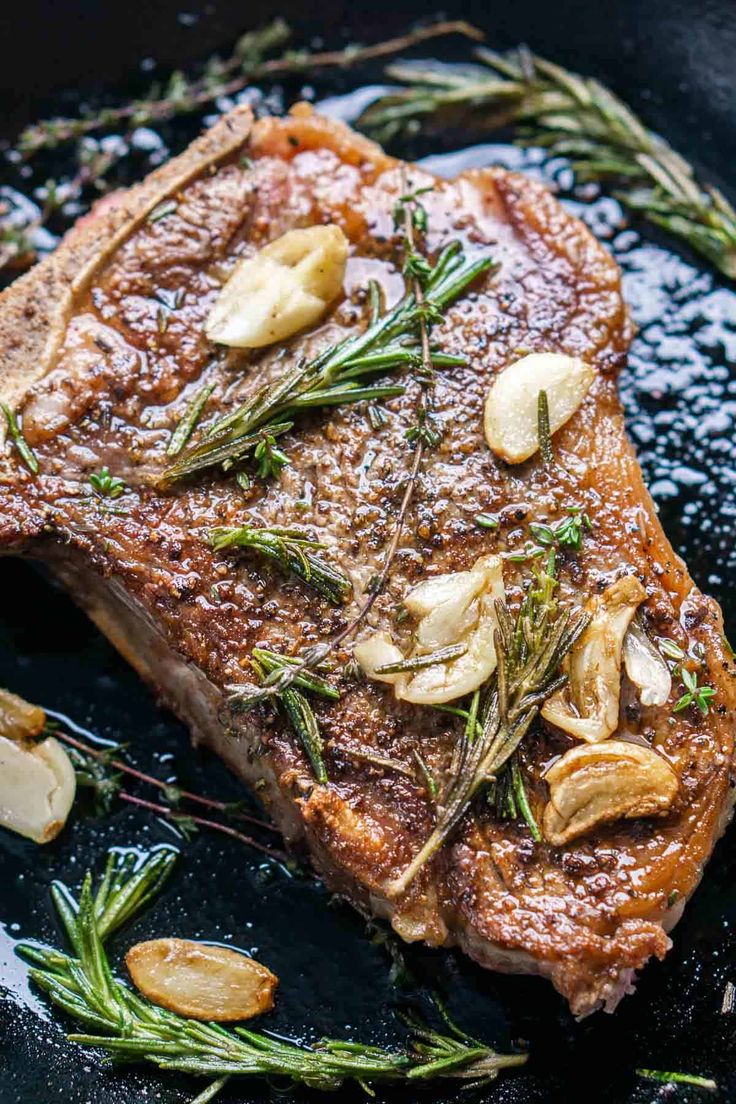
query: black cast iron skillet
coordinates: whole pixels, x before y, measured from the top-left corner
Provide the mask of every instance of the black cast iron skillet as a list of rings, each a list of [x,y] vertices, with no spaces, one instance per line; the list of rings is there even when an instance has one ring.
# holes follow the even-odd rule
[[[664,964],[651,964],[613,1017],[599,1014],[577,1025],[545,981],[486,973],[458,954],[409,947],[404,958],[417,984],[443,991],[453,1012],[467,1029],[504,1047],[525,1040],[532,1056],[526,1069],[483,1091],[482,1099],[529,1104],[557,1101],[653,1101],[669,1097],[671,1090],[633,1075],[639,1066],[714,1076],[723,1102],[736,1099],[736,1016],[720,1013],[725,982],[736,979],[736,835],[723,840],[674,937],[674,949]],[[620,208],[605,197],[587,206],[568,199],[605,239],[624,268],[626,291],[640,329],[622,385],[629,426],[670,536],[700,585],[720,599],[733,632],[736,604],[731,588],[736,490],[733,423],[736,418],[736,294],[704,264],[653,235],[622,227]],[[162,933],[225,940],[255,951],[283,979],[278,1009],[266,1026],[307,1039],[332,1034],[382,1042],[397,1037],[392,1008],[401,992],[390,981],[386,950],[366,937],[364,922],[307,878],[285,878],[235,844],[202,835],[184,847],[177,874],[158,904],[136,923],[128,941]],[[27,0],[0,10],[0,128],[9,139],[28,121],[76,106],[81,93],[138,90],[144,82],[138,63],[153,57],[161,73],[227,47],[242,30],[283,13],[306,39],[318,33],[332,46],[347,38],[368,41],[391,35],[428,11],[420,3],[348,5],[322,0],[318,15],[305,3],[244,6],[231,0],[186,5],[183,20],[177,2],[157,0],[151,5]],[[607,82],[715,181],[726,185],[733,174],[736,32],[734,0],[613,2],[516,0],[511,4],[447,4],[446,12],[482,25],[494,47],[526,42],[539,52]],[[190,1083],[149,1070],[113,1070],[65,1041],[59,1019],[27,985],[11,948],[18,937],[59,938],[48,906],[48,884],[56,876],[73,882],[113,844],[142,845],[171,838],[160,822],[122,809],[103,822],[79,816],[56,843],[43,849],[4,833],[0,837],[0,1096],[2,1104],[179,1102],[196,1095]],[[25,563],[1,562],[0,572],[0,683],[73,718],[101,736],[130,743],[134,761],[192,787],[234,797],[240,789],[219,764],[191,753],[183,727],[157,708],[148,691],[63,594]],[[381,79],[377,69],[316,85],[317,98]],[[268,1086],[243,1083],[222,1095],[226,1103],[268,1100]],[[443,154],[473,139],[455,135],[399,154]],[[455,1098],[438,1088],[415,1096],[433,1102]],[[500,145],[492,155],[518,164],[518,155]],[[677,1100],[698,1099],[701,1091],[681,1086]],[[358,1090],[339,1094],[340,1100],[359,1099]]]

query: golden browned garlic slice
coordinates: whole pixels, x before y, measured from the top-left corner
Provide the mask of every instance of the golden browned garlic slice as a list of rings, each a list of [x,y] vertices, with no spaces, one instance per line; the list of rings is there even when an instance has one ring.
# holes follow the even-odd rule
[[[419,704],[442,704],[471,692],[487,680],[497,666],[494,636],[497,625],[495,602],[505,596],[502,573],[502,560],[496,556],[485,556],[478,559],[472,569],[431,578],[411,590],[404,599],[403,605],[418,622],[410,655],[405,658],[386,632],[377,633],[355,647],[355,658],[369,677],[393,683],[397,698]],[[423,658],[453,647],[462,647],[465,651],[450,660],[423,665]],[[385,673],[376,669],[403,661],[414,666],[401,672]]]
[[[0,688],[0,734],[12,740],[26,740],[35,738],[41,733],[46,722],[46,715],[41,707],[30,704],[20,697],[7,690]]]
[[[619,740],[609,740],[602,743],[575,747],[566,753],[547,771],[546,780],[550,788],[550,798],[543,815],[544,837],[555,846],[560,846],[584,834],[598,825],[619,819],[663,815],[669,810],[678,790],[678,778],[666,760],[650,748]]]
[[[163,938],[140,943],[132,947],[125,956],[126,965],[137,988],[152,1002],[184,1016],[210,1021],[224,1022],[247,1019],[273,1008],[273,994],[279,979],[266,967],[242,953],[230,949],[178,938]]]
[[[642,706],[661,706],[668,701],[672,687],[672,678],[668,667],[663,657],[635,619],[631,623],[624,639],[623,650],[623,660],[626,673],[631,682],[639,689],[639,696]]]
[[[56,739],[48,738],[38,743],[25,742],[0,736],[0,825],[39,843],[47,843],[56,837],[63,827],[73,803],[76,787],[75,773],[67,754]]]
[[[348,242],[341,229],[335,225],[292,230],[239,263],[227,281],[205,323],[206,336],[212,341],[236,348],[257,348],[284,340],[318,320],[342,289],[348,252]]]
[[[495,379],[486,398],[484,418],[484,429],[486,440],[491,450],[510,464],[520,463],[533,455],[539,448],[538,416],[540,391],[545,391],[548,403],[550,432],[555,433],[571,418],[583,401],[596,375],[592,366],[577,358],[553,353],[529,354],[508,366]]]
[[[618,727],[623,642],[637,608],[647,595],[636,576],[627,575],[610,585],[586,605],[592,618],[583,634],[573,647],[567,663],[568,685],[548,699],[542,709],[542,717],[573,736],[589,742],[605,741]]]

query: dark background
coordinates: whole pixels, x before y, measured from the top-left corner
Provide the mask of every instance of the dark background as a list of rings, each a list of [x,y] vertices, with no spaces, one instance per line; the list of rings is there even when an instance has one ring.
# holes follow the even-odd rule
[[[733,836],[723,841],[675,936],[675,947],[664,965],[652,964],[613,1018],[599,1014],[577,1025],[546,982],[492,975],[451,953],[408,948],[405,958],[420,987],[440,987],[461,1024],[504,1048],[526,1040],[532,1055],[528,1067],[482,1092],[479,1099],[514,1104],[579,1100],[607,1102],[708,1099],[697,1089],[664,1087],[634,1077],[637,1066],[684,1070],[717,1078],[721,1101],[736,1100],[736,1016],[719,1012],[726,981],[736,981],[736,847]],[[729,585],[733,570],[736,471],[732,462],[736,408],[736,296],[708,267],[654,234],[625,228],[620,207],[605,197],[585,205],[569,194],[567,199],[609,244],[624,268],[626,292],[640,330],[622,386],[629,425],[673,543],[688,561],[697,581],[722,601],[733,634],[736,604]],[[263,1024],[310,1040],[324,1033],[381,1041],[398,1037],[391,1009],[401,994],[390,981],[387,950],[366,938],[364,922],[305,877],[287,878],[236,844],[202,835],[184,846],[180,867],[161,900],[118,945],[158,933],[226,940],[255,952],[282,977],[278,1008]],[[29,0],[0,8],[0,128],[8,139],[34,118],[75,108],[81,95],[123,97],[148,85],[139,62],[154,59],[154,77],[229,47],[240,32],[280,14],[293,22],[300,43],[318,33],[329,46],[382,39],[429,13],[423,4],[348,6],[321,0],[319,23],[310,18],[316,5],[190,4],[56,3]],[[526,42],[546,56],[604,80],[716,182],[733,180],[736,83],[736,7],[732,2],[514,3],[446,5],[446,12],[484,26],[494,47]],[[78,814],[57,843],[42,849],[4,833],[0,839],[0,979],[9,990],[0,1000],[0,1100],[2,1104],[184,1102],[198,1091],[165,1074],[112,1071],[64,1041],[59,1018],[30,995],[11,952],[20,937],[56,938],[46,890],[53,876],[77,881],[111,844],[140,845],[172,838],[169,830],[151,817],[121,809],[102,823]],[[152,772],[226,797],[239,791],[220,765],[192,754],[182,727],[158,709],[146,689],[68,600],[25,563],[0,564],[0,682],[69,716],[98,735],[130,743],[133,760]],[[381,80],[378,68],[317,85],[318,95]],[[243,1084],[222,1095],[223,1102],[249,1104],[270,1098],[266,1087]],[[494,156],[539,172],[539,159],[497,146]],[[565,173],[552,165],[545,176],[565,189]],[[416,1096],[434,1103],[452,1096],[432,1089]],[[431,144],[440,153],[460,144],[455,136]],[[454,54],[430,45],[423,54]]]

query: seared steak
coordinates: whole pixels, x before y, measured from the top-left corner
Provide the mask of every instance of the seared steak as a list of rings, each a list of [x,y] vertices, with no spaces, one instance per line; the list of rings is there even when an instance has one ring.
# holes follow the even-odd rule
[[[407,589],[426,577],[469,568],[481,555],[523,546],[530,522],[554,522],[572,507],[586,512],[592,523],[579,552],[560,553],[561,590],[582,602],[625,569],[636,574],[647,591],[642,613],[648,633],[704,648],[700,679],[717,690],[708,715],[665,706],[644,708],[622,696],[621,728],[653,743],[678,772],[681,790],[665,818],[618,821],[556,848],[532,841],[524,824],[496,818],[481,802],[398,901],[385,892],[431,832],[435,814],[426,787],[413,773],[417,747],[433,773],[445,771],[457,733],[452,717],[396,700],[390,687],[342,673],[340,701],[315,706],[324,738],[328,784],[316,784],[301,745],[272,709],[233,714],[224,687],[248,680],[248,659],[256,644],[293,654],[341,629],[382,562],[412,454],[404,435],[415,419],[416,385],[386,404],[387,425],[373,430],[364,404],[308,413],[283,440],[292,460],[277,483],[258,481],[244,492],[228,474],[208,472],[160,489],[171,432],[203,382],[216,385],[206,416],[224,413],[295,358],[366,325],[368,280],[377,280],[392,303],[404,287],[391,213],[402,186],[401,167],[366,140],[303,109],[289,118],[254,121],[240,108],[140,186],[104,202],[68,236],[55,254],[9,288],[0,301],[0,395],[16,411],[40,465],[34,478],[8,445],[0,489],[0,542],[7,553],[32,555],[48,563],[104,632],[175,712],[255,789],[291,844],[304,843],[319,874],[360,909],[387,917],[404,939],[461,946],[485,967],[547,975],[578,1015],[616,1003],[650,955],[664,956],[674,924],[729,816],[734,694],[733,671],[717,605],[698,591],[662,532],[625,432],[615,384],[632,334],[616,266],[603,248],[538,183],[495,169],[441,182],[412,169],[412,186],[427,185],[430,250],[459,237],[471,251],[490,250],[500,267],[455,303],[436,330],[445,351],[464,355],[465,366],[440,369],[431,400],[444,436],[427,454],[390,583],[371,614],[370,626],[397,632],[396,611]],[[352,243],[344,298],[321,325],[274,350],[214,359],[202,325],[234,260],[292,228],[336,222]],[[534,459],[512,468],[495,459],[483,440],[482,404],[495,372],[527,352],[564,352],[592,363],[597,376],[582,406],[555,438],[555,475]],[[338,609],[254,555],[213,553],[206,540],[210,527],[246,523],[305,527],[353,581],[352,603]],[[546,724],[525,741],[531,804],[539,811],[547,798],[543,769],[575,741]],[[105,464],[129,489],[112,503],[91,494],[89,475]],[[522,568],[509,565],[506,586],[512,602],[518,599]],[[406,764],[405,774],[366,760],[365,753]],[[481,511],[498,516],[498,529],[482,529],[474,520]]]

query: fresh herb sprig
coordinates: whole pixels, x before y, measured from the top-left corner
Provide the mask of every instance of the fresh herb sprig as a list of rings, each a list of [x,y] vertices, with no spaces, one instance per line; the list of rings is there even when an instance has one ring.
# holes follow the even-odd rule
[[[554,526],[541,523],[532,523],[529,527],[530,531],[537,542],[544,547],[568,547],[576,551],[580,551],[582,546],[583,532],[592,530],[592,524],[588,514],[577,508],[571,508],[566,517],[562,519]]]
[[[225,58],[214,56],[207,63],[201,76],[193,77],[181,71],[174,72],[164,86],[155,83],[143,97],[117,107],[110,107],[94,110],[78,118],[54,118],[34,124],[23,131],[17,143],[18,150],[27,157],[43,149],[53,149],[97,131],[121,127],[156,126],[163,122],[205,108],[219,98],[234,96],[251,83],[270,81],[302,73],[333,69],[344,70],[369,61],[399,53],[436,38],[458,35],[480,42],[484,37],[478,29],[464,21],[442,21],[415,28],[403,35],[367,46],[350,45],[341,50],[316,52],[284,49],[291,38],[291,30],[283,19],[278,18],[262,28],[248,32],[239,39],[231,55]],[[269,58],[277,50],[283,51],[280,56]]]
[[[214,385],[208,385],[201,388],[194,396],[173,433],[167,449],[167,456],[172,458],[178,455],[188,442],[202,415],[205,407],[214,389]]]
[[[107,466],[103,466],[99,472],[93,472],[89,474],[88,480],[93,490],[98,497],[114,500],[122,496],[127,488],[124,480],[111,474]]]
[[[236,709],[250,710],[262,701],[275,698],[301,743],[317,781],[325,784],[328,779],[323,757],[323,743],[318,723],[307,697],[308,693],[330,701],[339,700],[340,694],[338,690],[313,670],[303,669],[299,659],[258,647],[253,649],[250,659],[251,668],[263,689],[260,694],[250,685],[231,684],[227,688],[231,696],[230,701]],[[270,688],[284,673],[292,676],[284,686],[274,694]]]
[[[714,1092],[718,1091],[718,1086],[715,1080],[697,1075],[680,1072],[672,1072],[641,1068],[635,1071],[638,1076],[648,1079],[668,1084],[684,1084]]]
[[[371,322],[362,334],[350,337],[326,349],[311,360],[299,360],[277,380],[264,386],[251,398],[231,413],[209,426],[203,438],[185,451],[164,473],[165,480],[175,480],[216,465],[229,466],[255,453],[266,436],[284,432],[298,415],[305,410],[397,396],[405,392],[402,384],[365,383],[365,377],[394,371],[398,368],[422,364],[423,352],[421,329],[430,311],[435,316],[462,294],[475,279],[494,265],[489,255],[469,259],[457,242],[446,247],[430,270],[419,302],[414,291],[408,292],[397,305]],[[431,351],[433,364],[449,366],[463,364],[462,358]]]
[[[215,527],[209,531],[209,541],[212,548],[216,551],[238,548],[250,549],[278,563],[284,570],[292,572],[331,603],[337,605],[346,601],[352,590],[352,584],[345,574],[318,553],[327,546],[312,539],[302,530],[294,528],[243,526],[236,527]]]
[[[311,1048],[268,1034],[241,1027],[229,1028],[189,1019],[148,1002],[114,976],[105,948],[106,941],[153,899],[171,873],[177,853],[168,848],[149,853],[142,862],[131,852],[111,851],[100,883],[94,889],[91,872],[86,874],[78,900],[59,881],[52,886],[52,899],[71,948],[71,954],[36,944],[19,944],[18,951],[31,964],[30,977],[66,1013],[86,1026],[87,1032],[68,1036],[72,1042],[106,1051],[114,1061],[143,1063],[211,1079],[213,1092],[203,1097],[210,1100],[221,1079],[238,1076],[277,1078],[314,1089],[334,1090],[347,1081],[360,1083],[426,1081],[449,1077],[473,1084],[485,1084],[496,1078],[501,1069],[523,1065],[526,1055],[502,1055],[457,1029],[447,1018],[447,1035],[416,1023],[409,1050],[392,1050],[326,1038]]]
[[[676,237],[684,240],[730,279],[736,279],[736,211],[719,190],[698,180],[693,169],[664,139],[647,128],[621,100],[597,80],[581,76],[533,54],[523,47],[503,55],[480,47],[474,53],[478,66],[446,66],[431,61],[390,65],[387,75],[408,87],[380,98],[365,111],[358,125],[384,142],[403,134],[442,124],[450,116],[486,129],[515,125],[523,143],[546,147],[551,155],[569,157],[579,181],[614,182],[617,197],[628,207]]]
[[[23,435],[17,416],[6,403],[0,401],[0,408],[5,418],[7,429],[7,433],[15,449],[26,467],[33,475],[37,475],[39,471],[39,465],[37,457]]]
[[[681,712],[694,704],[703,715],[708,715],[712,699],[716,697],[717,692],[712,686],[700,686],[697,673],[683,666],[680,670],[680,677],[682,681],[684,692],[673,707],[673,713]]]
[[[498,665],[480,707],[475,695],[463,734],[457,745],[438,799],[438,813],[435,828],[413,860],[389,887],[389,895],[396,898],[406,890],[423,867],[443,845],[467,812],[475,796],[484,785],[495,782],[535,720],[544,701],[566,682],[566,676],[560,673],[560,664],[588,623],[589,615],[581,610],[559,611],[556,597],[555,559],[552,551],[545,567],[536,571],[515,620],[503,602],[496,603],[499,627],[495,637]]]

